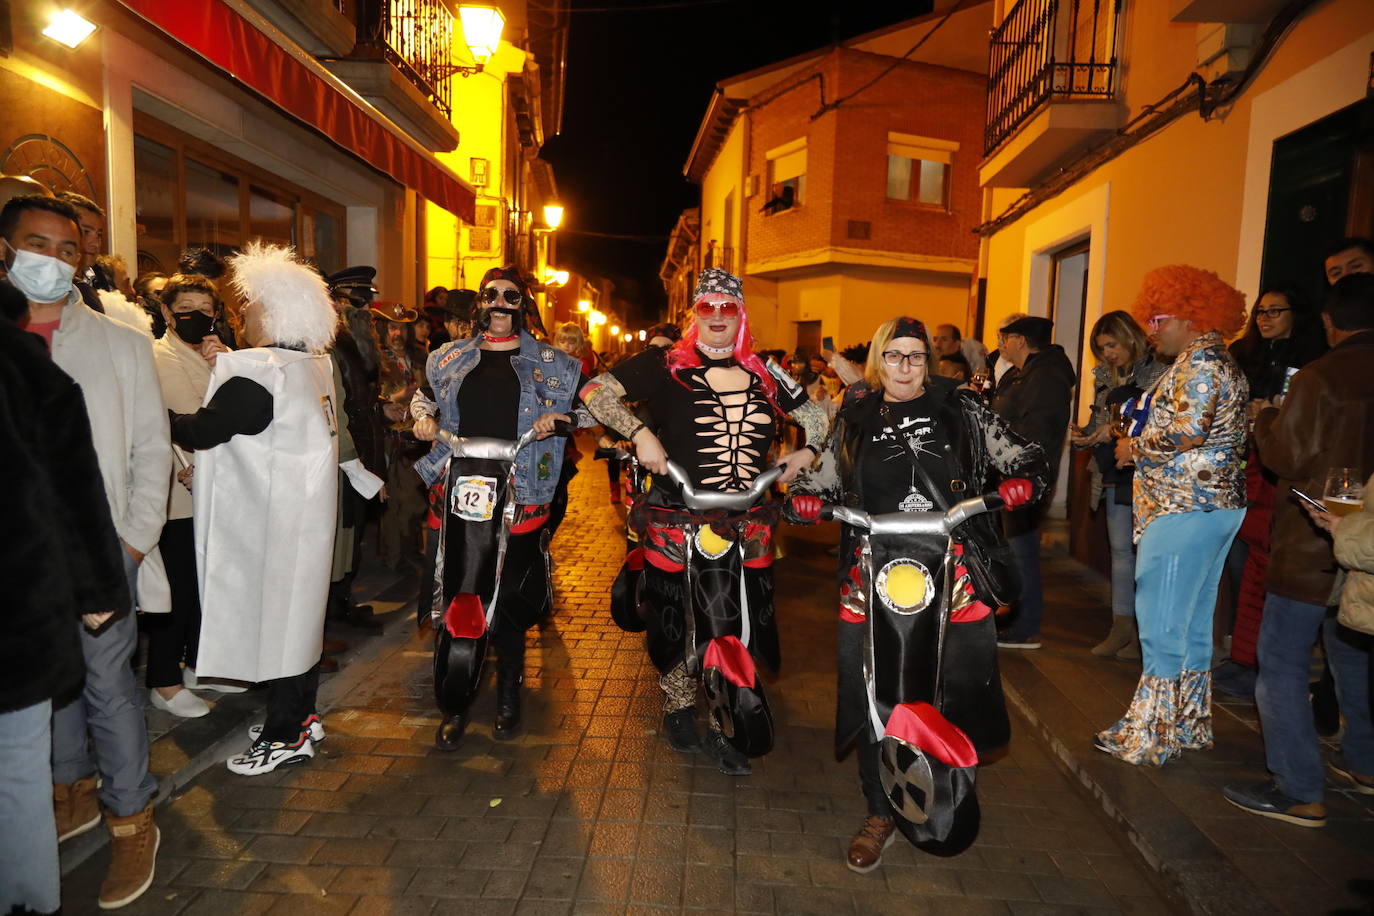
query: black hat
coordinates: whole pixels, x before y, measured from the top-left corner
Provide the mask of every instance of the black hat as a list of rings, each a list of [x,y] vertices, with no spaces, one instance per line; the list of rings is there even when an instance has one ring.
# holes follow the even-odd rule
[[[1052,338],[1053,322],[1047,318],[1035,316],[1028,316],[1016,320],[1000,329],[1000,333],[1021,335],[1033,344],[1041,344],[1049,342]]]
[[[377,291],[373,285],[377,271],[375,267],[363,265],[347,267],[327,276],[326,282],[332,295],[342,294],[352,298],[357,298],[369,301],[376,295]]]

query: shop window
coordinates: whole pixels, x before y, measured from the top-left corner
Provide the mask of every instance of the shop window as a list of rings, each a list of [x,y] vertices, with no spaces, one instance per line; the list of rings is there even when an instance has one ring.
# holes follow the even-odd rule
[[[907,201],[944,209],[948,208],[953,153],[959,147],[956,142],[889,132],[887,148],[887,180],[886,197],[891,200]]]
[[[251,238],[296,247],[300,255],[317,263],[326,274],[345,267],[346,209],[161,123],[136,112],[134,145],[138,251],[138,272],[157,271],[173,274],[182,251],[190,247],[206,247],[223,257],[234,253]]]

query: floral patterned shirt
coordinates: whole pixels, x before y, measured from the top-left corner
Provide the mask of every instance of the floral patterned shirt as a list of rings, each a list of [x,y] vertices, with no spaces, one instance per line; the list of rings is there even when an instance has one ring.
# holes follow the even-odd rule
[[[1222,509],[1243,509],[1246,504],[1244,465],[1248,436],[1246,410],[1249,394],[1247,381],[1218,334],[1212,331],[1194,340],[1163,373],[1149,393],[1152,399],[1148,419],[1140,436],[1130,441],[1136,468],[1133,492],[1134,540],[1138,542],[1148,523],[1165,514]]]

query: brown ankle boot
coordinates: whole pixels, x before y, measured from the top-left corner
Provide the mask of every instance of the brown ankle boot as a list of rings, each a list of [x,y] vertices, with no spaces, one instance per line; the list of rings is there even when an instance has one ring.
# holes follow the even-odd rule
[[[98,902],[101,909],[116,909],[124,906],[141,896],[150,886],[154,878],[156,855],[160,840],[160,832],[154,823],[151,801],[143,810],[129,817],[116,817],[107,813],[106,822],[111,838],[111,860],[105,881],[102,885]]]
[[[100,824],[101,814],[97,798],[97,778],[93,775],[69,784],[54,784],[54,812],[59,843],[88,831]]]
[[[883,852],[894,840],[896,835],[896,826],[895,819],[869,815],[849,846],[847,857],[847,865],[850,870],[862,874],[870,872],[880,864]]]

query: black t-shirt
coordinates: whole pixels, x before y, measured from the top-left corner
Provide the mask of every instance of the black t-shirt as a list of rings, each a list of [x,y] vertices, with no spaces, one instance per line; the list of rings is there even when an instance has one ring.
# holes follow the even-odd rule
[[[938,506],[913,466],[909,452],[901,444],[880,413],[875,413],[871,428],[864,431],[865,443],[862,449],[858,469],[862,483],[864,510],[873,513],[938,510]],[[911,446],[931,480],[941,487],[947,486],[949,475],[946,459],[947,433],[935,422],[929,394],[924,394],[907,402],[885,402],[900,433]],[[948,504],[950,497],[946,491],[943,498]]]
[[[460,435],[514,440],[518,438],[518,425],[520,398],[520,382],[511,361],[520,351],[513,350],[480,350],[480,361],[463,380],[457,395]]]
[[[714,392],[706,380],[711,369],[737,367],[734,358],[713,359],[699,352],[703,364],[699,367],[681,370],[675,379],[666,367],[666,351],[648,350],[619,365],[611,373],[625,389],[628,401],[646,401],[656,421],[655,431],[672,461],[686,469],[695,486],[725,491],[742,489],[769,465],[768,452],[773,440],[776,412],[753,373],[741,386],[725,386]],[[780,385],[774,394],[777,404],[785,413],[794,410],[807,400],[804,389],[791,394]]]

